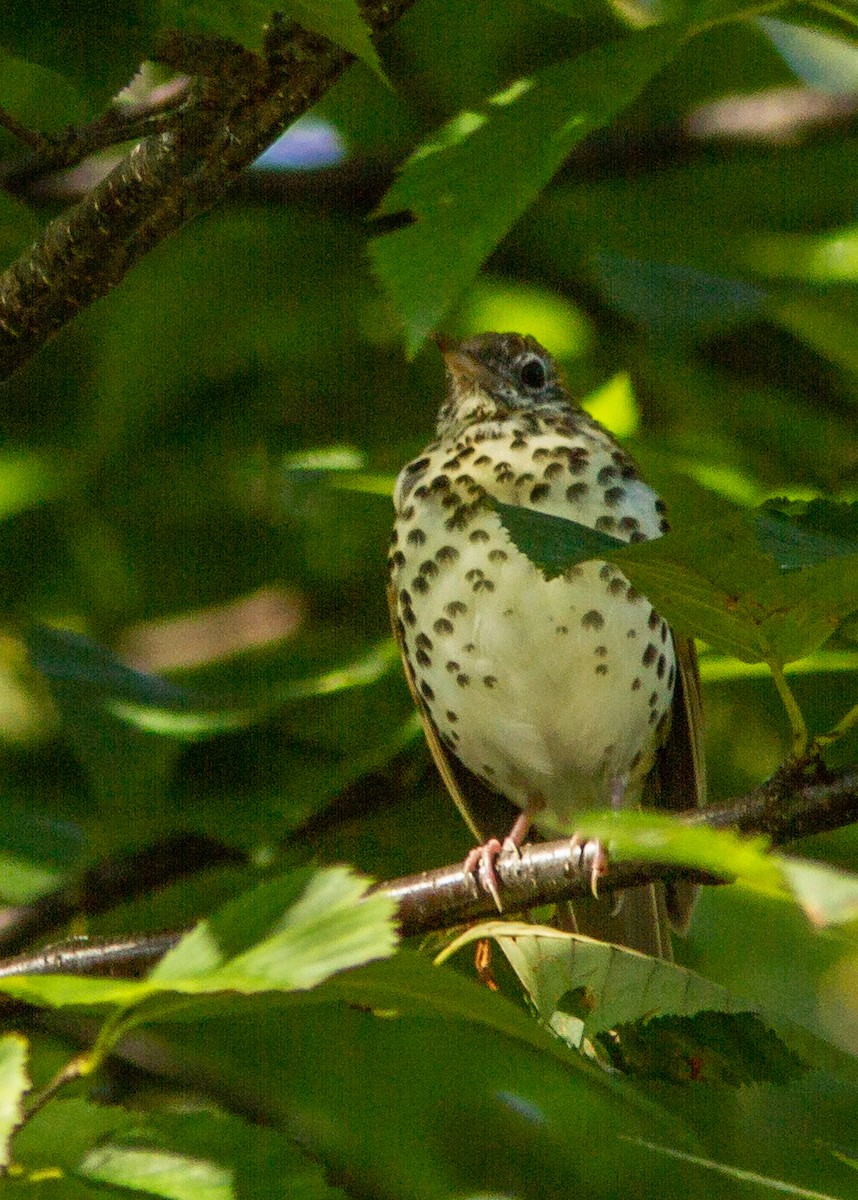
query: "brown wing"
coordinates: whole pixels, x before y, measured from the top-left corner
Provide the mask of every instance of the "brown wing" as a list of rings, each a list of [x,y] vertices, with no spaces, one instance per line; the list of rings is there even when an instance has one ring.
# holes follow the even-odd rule
[[[701,688],[696,652],[693,639],[674,635],[678,672],[669,734],[659,753],[656,768],[656,804],[662,808],[678,811],[706,804],[706,773],[703,749],[703,722]],[[667,904],[672,923],[679,933],[687,931],[698,889],[695,884],[670,884],[667,889]]]
[[[424,700],[416,687],[414,675],[405,644],[403,627],[396,608],[396,590],[389,582],[387,590],[387,596],[393,634],[399,648],[408,685],[421,719],[426,740],[436,766],[449,793],[478,843],[482,843],[484,839],[464,795],[453,761],[442,743],[436,727]]]

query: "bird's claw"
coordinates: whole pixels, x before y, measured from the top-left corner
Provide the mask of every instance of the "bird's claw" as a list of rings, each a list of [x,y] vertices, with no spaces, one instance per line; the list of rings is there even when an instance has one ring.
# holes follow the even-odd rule
[[[491,838],[485,844],[473,848],[466,857],[463,867],[465,873],[474,876],[477,882],[492,898],[499,912],[504,912],[500,899],[499,882],[495,864],[500,854],[508,848],[508,838],[503,844],[496,838]]]
[[[594,898],[599,899],[598,886],[598,879],[607,872],[607,855],[601,842],[597,839],[586,839],[575,833],[570,840],[571,849],[578,852],[578,869],[589,866],[590,872],[590,887]]]

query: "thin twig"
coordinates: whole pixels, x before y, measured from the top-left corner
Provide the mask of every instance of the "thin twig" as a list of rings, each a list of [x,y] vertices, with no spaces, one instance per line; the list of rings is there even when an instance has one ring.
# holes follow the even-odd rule
[[[769,661],[769,666],[774,683],[785,709],[791,726],[793,743],[792,748],[793,757],[797,760],[804,756],[807,750],[809,739],[809,733],[804,717],[780,665],[773,661]]]
[[[49,145],[49,139],[45,135],[26,126],[5,109],[0,106],[0,125],[19,141],[37,153],[42,153]]]
[[[33,179],[43,177],[77,165],[86,158],[112,146],[166,132],[175,120],[177,111],[187,98],[190,80],[177,78],[173,87],[160,89],[159,99],[147,104],[114,104],[91,122],[79,128],[69,128],[56,135],[33,134],[29,142],[32,153],[0,163],[0,186],[14,195],[28,191]]]

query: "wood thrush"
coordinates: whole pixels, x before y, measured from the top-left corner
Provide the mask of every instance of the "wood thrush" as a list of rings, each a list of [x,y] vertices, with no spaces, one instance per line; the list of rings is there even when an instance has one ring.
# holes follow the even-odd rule
[[[485,837],[472,818],[468,797],[475,776],[523,810],[512,834],[517,842],[532,822],[543,835],[575,835],[576,812],[595,807],[648,805],[683,809],[703,800],[699,683],[692,641],[677,637],[616,566],[591,560],[550,581],[512,543],[487,497],[561,516],[632,542],[657,537],[668,529],[663,502],[640,478],[632,461],[609,433],[571,400],[551,356],[531,336],[482,334],[446,351],[447,395],[439,413],[436,438],[398,476],[394,499],[396,514],[390,557],[389,603],[408,678],[440,773],[478,838]],[[669,919],[679,928],[689,919],[693,888],[634,888],[618,908],[610,898],[575,903],[574,924],[582,932],[653,954],[670,956]]]

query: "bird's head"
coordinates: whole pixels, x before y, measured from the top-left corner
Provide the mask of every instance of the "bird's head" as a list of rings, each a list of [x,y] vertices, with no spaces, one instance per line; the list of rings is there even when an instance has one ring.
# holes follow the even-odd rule
[[[461,343],[452,345],[441,344],[447,372],[447,395],[438,417],[438,433],[440,437],[456,436],[471,425],[505,420],[538,408],[568,409],[570,400],[553,358],[533,337],[510,333],[487,333],[472,337]]]

